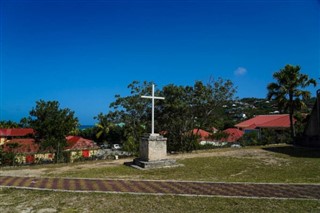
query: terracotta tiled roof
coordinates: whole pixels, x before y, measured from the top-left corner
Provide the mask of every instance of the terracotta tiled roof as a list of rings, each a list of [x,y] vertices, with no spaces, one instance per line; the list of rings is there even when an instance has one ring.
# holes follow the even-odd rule
[[[18,139],[13,139],[3,145],[3,151],[6,152],[22,153],[26,154],[31,153],[37,153],[39,150],[39,144],[35,143],[35,140],[33,139],[24,139],[20,138]],[[12,144],[17,144],[17,147],[14,148],[10,146]]]
[[[242,122],[236,125],[234,125],[238,128],[246,129],[265,128],[289,128],[290,126],[290,122],[289,115],[287,114],[282,114],[278,115],[259,115],[253,118]]]
[[[201,136],[199,137],[203,140],[207,139],[210,135],[210,133],[204,130],[200,129],[193,129],[192,132],[195,136],[196,135]]]
[[[10,136],[11,137],[19,137],[29,135],[31,134],[32,135],[34,134],[34,130],[31,128],[8,128],[10,129],[1,128],[0,131],[0,137],[6,137]]]
[[[90,140],[77,136],[67,136],[66,138],[68,146],[64,149],[69,150],[75,150],[90,149],[98,148],[98,146],[93,142],[95,141]]]
[[[235,142],[237,141],[243,136],[244,132],[236,128],[229,128],[223,131],[223,132],[228,134],[228,137],[227,138],[223,138],[221,141],[231,142]]]

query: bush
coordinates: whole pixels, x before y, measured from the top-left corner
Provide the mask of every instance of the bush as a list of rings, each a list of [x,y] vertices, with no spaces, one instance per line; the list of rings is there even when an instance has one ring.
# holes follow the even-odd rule
[[[258,133],[257,131],[253,131],[251,132],[245,133],[240,139],[239,141],[241,146],[250,146],[259,145],[258,137]]]
[[[280,130],[268,129],[264,129],[259,132],[258,131],[254,131],[247,133],[246,132],[240,140],[240,141],[241,146],[245,146],[264,145],[274,144],[285,143],[290,143],[292,142],[289,130]]]

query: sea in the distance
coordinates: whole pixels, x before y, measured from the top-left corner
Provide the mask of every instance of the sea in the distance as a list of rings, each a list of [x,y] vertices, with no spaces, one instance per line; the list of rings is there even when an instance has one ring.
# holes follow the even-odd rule
[[[94,125],[81,125],[80,124],[79,129],[82,130],[94,127]]]

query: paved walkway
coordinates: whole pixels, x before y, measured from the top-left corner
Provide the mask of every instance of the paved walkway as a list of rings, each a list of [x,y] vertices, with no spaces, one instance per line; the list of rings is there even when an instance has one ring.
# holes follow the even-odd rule
[[[91,191],[98,192],[121,193],[155,194],[181,195],[192,196],[219,196],[242,197],[250,197],[255,198],[259,197],[268,198],[286,198],[309,199],[316,199],[320,200],[320,184],[264,184],[242,183],[225,183],[203,182],[173,181],[160,181],[128,180],[91,179],[56,178],[19,177],[4,176],[0,176],[0,187],[26,188],[31,189],[54,190],[89,192]]]

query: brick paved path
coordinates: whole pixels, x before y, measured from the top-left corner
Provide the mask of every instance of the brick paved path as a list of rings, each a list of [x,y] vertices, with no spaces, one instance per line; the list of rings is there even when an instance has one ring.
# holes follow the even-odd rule
[[[88,191],[118,193],[131,193],[154,194],[164,194],[195,195],[214,196],[249,197],[281,198],[320,199],[320,184],[263,184],[241,183],[225,183],[203,182],[171,181],[157,181],[123,180],[86,179],[56,178],[15,177],[0,176],[0,186],[8,187],[53,190],[78,191]]]

